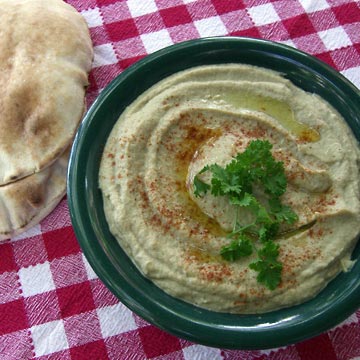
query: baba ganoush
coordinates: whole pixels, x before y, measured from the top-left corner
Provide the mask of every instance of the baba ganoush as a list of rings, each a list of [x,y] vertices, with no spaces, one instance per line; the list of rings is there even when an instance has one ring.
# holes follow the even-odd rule
[[[175,74],[161,81],[139,96],[122,114],[112,130],[105,147],[100,165],[99,184],[103,195],[105,215],[111,232],[142,274],[170,295],[204,308],[216,311],[234,313],[260,313],[294,305],[312,298],[338,274],[351,268],[351,255],[360,231],[359,159],[360,155],[359,145],[345,121],[333,107],[317,95],[303,91],[277,72],[249,65],[225,64],[195,67]],[[256,253],[229,263],[220,254],[221,248],[230,242],[227,236],[233,225],[236,212],[225,196],[217,198],[210,193],[194,197],[194,177],[207,165],[215,163],[224,166],[256,139],[267,140],[272,144],[272,156],[283,163],[287,181],[287,190],[281,197],[282,202],[293,209],[297,216],[296,222],[284,228],[275,241],[279,248],[279,260],[282,264],[280,284],[272,291],[257,281],[257,272],[248,267],[256,258]],[[237,219],[246,223],[248,215],[243,209]],[[210,181],[208,175],[202,174],[203,182]]]

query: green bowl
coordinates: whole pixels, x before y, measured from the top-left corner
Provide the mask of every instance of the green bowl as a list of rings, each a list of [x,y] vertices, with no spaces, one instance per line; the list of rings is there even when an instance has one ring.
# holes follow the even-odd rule
[[[151,54],[124,71],[105,88],[89,110],[77,133],[71,154],[68,176],[68,201],[74,230],[83,252],[96,273],[108,288],[130,309],[149,322],[177,336],[205,345],[233,349],[261,349],[278,347],[301,341],[319,334],[337,325],[360,307],[360,243],[353,252],[353,259],[357,261],[349,272],[340,274],[315,298],[300,305],[259,315],[236,315],[209,311],[189,304],[168,295],[143,276],[139,272],[111,234],[104,216],[102,197],[98,187],[99,164],[104,146],[111,129],[124,109],[139,95],[161,79],[186,68],[206,64],[229,63],[246,63],[260,66],[281,72],[296,85],[307,91],[317,93],[335,107],[347,121],[359,141],[360,137],[360,92],[344,77],[324,63],[309,55],[287,46],[264,40],[234,37],[219,37],[194,40],[177,44]]]

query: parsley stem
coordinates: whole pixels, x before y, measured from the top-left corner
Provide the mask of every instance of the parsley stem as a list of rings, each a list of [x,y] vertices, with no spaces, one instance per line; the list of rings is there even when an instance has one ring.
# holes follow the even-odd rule
[[[231,232],[236,233],[236,229],[238,224],[239,211],[239,207],[237,205],[236,207],[235,216],[235,220],[233,226],[233,231]]]
[[[288,238],[296,234],[298,234],[307,230],[314,226],[317,221],[315,218],[314,220],[299,227],[294,229],[290,229],[282,232],[279,232],[275,237],[275,239],[284,238]]]

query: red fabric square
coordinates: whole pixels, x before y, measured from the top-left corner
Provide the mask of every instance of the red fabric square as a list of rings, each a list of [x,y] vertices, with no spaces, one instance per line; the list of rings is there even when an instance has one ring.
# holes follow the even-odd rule
[[[100,91],[97,90],[90,92],[87,93],[86,98],[87,108],[91,108],[90,107],[96,99],[98,97],[99,93],[99,92]]]
[[[127,39],[117,42],[113,43],[113,47],[119,59],[126,59],[135,57],[140,56],[145,56],[147,53],[142,41],[141,41],[140,37],[136,37],[136,38]]]
[[[243,0],[244,4],[248,7],[251,7],[274,2],[274,0]]]
[[[175,43],[192,39],[200,37],[198,31],[193,23],[188,23],[190,24],[185,24],[172,27],[168,29],[170,36],[174,43]]]
[[[262,37],[266,39],[270,39],[274,41],[282,41],[287,40],[289,39],[289,35],[286,28],[283,24],[282,22],[277,22],[275,23],[269,24],[258,27],[258,29]]]
[[[261,356],[261,352],[259,351],[246,351],[246,355],[245,356],[241,355],[244,353],[236,350],[221,350],[221,355],[224,360],[244,360],[242,359],[250,360],[254,359],[259,360],[263,360],[267,359],[267,355],[265,355]],[[286,358],[281,358],[281,360],[286,360]]]
[[[17,272],[6,272],[2,274],[0,274],[0,304],[13,301],[16,300],[21,297],[20,287],[19,282],[19,278]]]
[[[303,342],[296,344],[296,348],[299,354],[301,359],[312,360],[337,360],[337,358],[330,340],[328,334],[323,334]]]
[[[113,4],[105,7],[101,7],[101,12],[103,19],[104,23],[110,23],[131,18],[131,14],[126,1],[120,2],[118,1]]]
[[[71,357],[70,350],[66,349],[67,350],[60,351],[46,355],[38,357],[36,357],[36,360],[73,360],[75,359]]]
[[[190,14],[187,9],[186,5],[182,5],[160,10],[160,13],[166,26],[166,27],[170,27],[191,22],[192,20]]]
[[[308,14],[308,16],[314,27],[316,31],[323,31],[339,26],[339,24],[334,14],[331,9],[323,9],[325,10],[318,11]]]
[[[97,4],[97,0],[67,0],[66,2],[73,6],[74,7],[79,11],[86,10],[90,8],[94,8]]]
[[[70,353],[73,359],[80,360],[100,360],[98,359],[104,360],[109,359],[106,349],[105,344],[103,340],[100,340],[93,342],[83,345],[71,348]]]
[[[117,304],[119,301],[105,286],[99,279],[95,279],[90,281],[90,285],[92,290],[93,297],[95,305],[98,308],[106,306],[113,305]]]
[[[187,4],[187,8],[193,20],[194,21],[207,18],[209,17],[218,16],[217,12],[215,8],[212,4],[211,0],[198,0],[194,2],[192,2]]]
[[[334,68],[336,68],[335,64],[329,52],[323,52],[325,53],[316,54],[316,57],[323,61]]]
[[[58,258],[72,254],[80,252],[80,248],[75,236],[72,226],[68,226],[63,228],[52,231],[47,232],[43,234],[44,243],[48,254],[48,258],[50,261],[56,258]]]
[[[167,333],[160,329],[154,326],[149,326],[141,328],[138,330],[144,350],[147,356],[147,357],[151,358],[177,351],[181,349],[181,345],[179,339],[176,337]]]
[[[67,204],[67,200],[65,196],[63,199],[58,205],[41,223],[41,230],[43,234],[46,232],[55,230],[56,229],[60,229],[72,225],[71,222],[68,205]]]
[[[15,261],[12,244],[8,242],[0,245],[0,273],[6,272],[10,272],[18,269],[18,268]]]
[[[352,24],[345,24],[343,27],[350,39],[353,44],[360,44],[360,38],[359,23],[356,23]],[[360,9],[359,10],[360,12]]]
[[[335,67],[340,71],[350,68],[354,67],[359,66],[360,62],[360,56],[359,54],[354,47],[346,47],[348,48],[344,48],[333,50],[335,51],[330,52],[332,58],[335,64]]]
[[[100,327],[96,311],[95,310],[80,314],[69,317],[64,320],[64,326],[69,345],[71,347],[73,347],[99,340],[102,338]]]
[[[36,265],[36,264],[45,262],[47,259],[47,255],[43,240],[42,235],[38,235],[31,238],[25,238],[27,239],[17,241],[13,243],[14,255],[17,263],[19,267],[27,267],[32,265]]]
[[[158,12],[153,12],[155,13],[152,13],[136,17],[134,20],[135,23],[139,34],[149,33],[154,32],[161,30],[165,28],[165,25],[161,16]]]
[[[221,16],[221,19],[228,31],[230,33],[247,29],[254,27],[252,20],[249,16],[246,10],[238,10],[240,11],[235,11]]]
[[[138,36],[139,34],[138,30],[133,19],[129,19],[125,20],[112,23],[106,25],[106,29],[108,33],[109,37],[110,40],[114,42],[129,38]]]
[[[352,1],[353,0],[327,0],[327,3],[331,6],[333,7],[338,6],[342,4],[348,3]]]
[[[310,34],[317,32],[316,31],[313,25],[309,19],[307,14],[302,14],[282,21],[283,24],[287,30],[290,37],[291,38],[298,37]]]
[[[56,290],[58,297],[61,313],[63,317],[71,316],[77,314],[87,311],[94,310],[95,306],[89,282],[85,282],[83,283],[74,285],[62,288]]]
[[[87,280],[87,275],[84,263],[82,257],[82,253],[71,255],[58,259],[54,259],[50,264],[50,266],[56,288],[59,288],[83,282]]]
[[[11,302],[0,305],[0,335],[8,333],[13,332],[27,328],[29,324],[27,320],[26,313],[23,300],[19,299]]]
[[[228,13],[229,12],[237,10],[243,9],[246,7],[245,6],[241,0],[225,0],[227,1],[221,0],[212,0],[212,3],[215,7],[218,14]]]
[[[122,60],[120,60],[119,64],[122,70],[124,70],[125,69],[139,60],[143,58],[143,56],[137,56],[135,57]]]
[[[98,91],[98,88],[95,79],[94,75],[93,70],[89,73],[88,77],[89,85],[87,88],[87,96],[90,92],[91,93],[95,91]],[[88,108],[90,104],[88,102]]]
[[[57,295],[55,291],[48,292],[28,297],[24,299],[25,308],[27,313],[29,324],[31,326],[40,324],[51,321],[60,319],[61,317],[60,309]]]
[[[313,55],[316,54],[326,52],[327,50],[323,42],[318,35],[319,34],[310,34],[308,35],[296,38],[293,39],[293,41],[297,48],[298,48]]]
[[[242,30],[234,31],[229,34],[231,36],[240,36],[249,37],[260,38],[262,37],[259,31],[256,27],[253,27],[248,29]]]
[[[0,347],[0,351],[1,359],[4,360],[22,359],[24,360],[29,359],[33,359],[34,355],[32,351],[32,345],[28,330],[23,330],[19,331],[6,334],[1,336]]]
[[[136,325],[137,327],[138,328],[146,326],[147,326],[151,325],[145,320],[139,316],[134,313],[133,312],[133,317]]]
[[[183,5],[183,1],[181,0],[170,0],[172,1],[166,0],[155,0],[156,4],[158,9],[162,9],[172,7],[174,6]]]
[[[356,2],[350,2],[337,7],[332,8],[332,10],[339,21],[341,25],[348,23],[353,23],[360,22],[360,10],[359,5],[356,4]]]
[[[92,40],[93,46],[96,46],[106,44],[110,42],[109,35],[104,26],[97,26],[89,28],[90,35]]]
[[[272,4],[275,9],[277,14],[278,14],[281,19],[285,19],[293,17],[304,13],[304,9],[300,2],[298,1],[292,1],[290,7],[289,5],[289,1],[287,0],[279,0],[281,1],[272,2]]]
[[[112,4],[118,1],[119,0],[97,0],[97,5],[100,6],[104,6]]]
[[[92,70],[94,77],[95,80],[96,78],[96,84],[98,88],[98,89],[102,89],[112,81],[116,76],[120,74],[121,70],[121,67],[117,64],[113,64],[109,65],[105,65],[100,67],[95,68]]]
[[[299,357],[298,353],[295,346],[287,346],[289,347],[277,349],[269,354],[261,354],[263,355],[258,357],[257,353],[259,352],[255,351],[251,351],[250,354],[257,360],[282,360],[293,359],[302,360],[306,360],[308,359],[303,359]]]
[[[358,322],[357,324],[355,323],[345,325],[337,328],[329,334],[332,344],[338,358],[339,359],[354,359],[360,356],[360,323]]]
[[[267,354],[257,351],[253,351],[249,352],[254,359],[259,360],[285,360],[290,359],[303,360],[307,360],[307,358],[301,358],[298,353],[296,347],[292,345],[293,346],[287,346],[286,348],[282,348],[276,349]],[[232,359],[232,357],[226,357],[225,355],[224,359]],[[257,355],[259,354],[263,354],[261,356]]]
[[[131,331],[118,335],[109,337],[104,340],[107,349],[109,360],[127,360],[131,359],[131,354],[136,354],[136,358],[141,359],[148,359],[141,344],[141,340],[137,331]],[[161,347],[162,343],[158,346]]]

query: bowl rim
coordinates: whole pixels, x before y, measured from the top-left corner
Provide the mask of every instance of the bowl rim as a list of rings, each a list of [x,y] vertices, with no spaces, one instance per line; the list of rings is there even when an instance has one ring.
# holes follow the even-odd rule
[[[264,323],[253,326],[234,326],[231,322],[222,324],[212,323],[200,317],[210,316],[213,312],[199,308],[200,316],[194,323],[193,319],[173,311],[160,303],[155,303],[148,299],[141,299],[138,292],[134,291],[133,284],[126,283],[125,279],[114,279],[111,274],[120,270],[110,260],[111,254],[107,248],[99,243],[93,227],[95,219],[81,209],[86,198],[88,187],[86,172],[82,164],[81,152],[94,120],[100,108],[106,103],[106,99],[112,94],[120,83],[128,81],[132,76],[143,68],[169,55],[202,47],[217,45],[230,48],[240,44],[245,47],[259,47],[296,61],[329,78],[335,87],[350,94],[350,98],[360,100],[360,92],[349,80],[325,63],[310,55],[287,45],[268,40],[254,38],[234,37],[210,37],[185,41],[169,46],[146,56],[125,70],[107,85],[90,107],[78,129],[71,151],[67,177],[67,197],[72,225],[77,239],[86,258],[97,275],[111,292],[132,311],[154,325],[174,335],[200,344],[231,349],[262,349],[279,347],[295,343],[320,334],[343,321],[359,307],[360,289],[360,280],[355,283],[350,294],[336,303],[336,309],[342,308],[340,312],[319,311],[313,318],[302,322],[299,326],[285,327],[292,319],[282,319],[268,326]],[[229,315],[241,323],[248,315]],[[258,318],[266,318],[266,314],[257,314]],[[120,292],[118,281],[122,280]],[[218,336],[220,331],[224,337]]]

